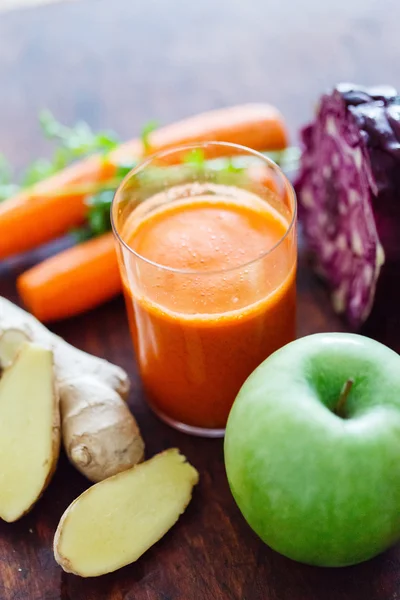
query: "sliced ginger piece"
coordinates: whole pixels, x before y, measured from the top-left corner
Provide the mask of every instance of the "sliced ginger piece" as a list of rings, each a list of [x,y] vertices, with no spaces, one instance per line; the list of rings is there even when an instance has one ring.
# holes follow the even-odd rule
[[[176,449],[169,449],[155,456],[151,459],[132,468],[94,485],[77,498],[67,509],[60,520],[54,539],[54,552],[56,560],[65,571],[84,577],[97,576],[114,571],[135,561],[162,537],[176,522],[190,501],[193,487],[199,480],[198,473]]]
[[[47,486],[55,469],[59,453],[60,443],[60,423],[58,397],[54,383],[53,366],[53,356],[52,351],[30,343],[24,343],[14,362],[5,370],[0,380],[0,518],[9,522],[15,521],[28,512]]]

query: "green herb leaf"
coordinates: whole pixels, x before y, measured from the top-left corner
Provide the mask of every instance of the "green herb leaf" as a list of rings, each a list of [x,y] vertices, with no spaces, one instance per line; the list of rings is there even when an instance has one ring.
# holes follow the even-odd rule
[[[114,194],[114,190],[105,190],[90,198],[89,198],[87,203],[89,207],[87,218],[89,228],[93,235],[99,235],[111,229],[110,209]]]
[[[183,158],[183,162],[190,165],[195,166],[196,166],[202,169],[204,167],[205,163],[205,156],[204,151],[200,148],[196,148],[194,149],[189,151]]]
[[[300,148],[293,146],[280,151],[275,151],[265,152],[264,154],[272,160],[279,166],[280,166],[285,173],[295,171],[298,167],[301,154]]]
[[[31,186],[55,173],[58,170],[54,162],[46,159],[37,159],[28,167],[23,176],[22,181],[22,186],[27,187]]]
[[[157,121],[153,120],[152,120],[148,122],[147,122],[142,129],[141,134],[141,139],[143,146],[145,152],[148,152],[151,148],[150,139],[150,134],[157,129],[159,125]]]
[[[63,127],[57,122],[52,114],[49,110],[46,109],[41,111],[39,115],[39,122],[41,126],[43,132],[46,137],[50,139],[53,139],[57,137],[62,137],[62,131]]]
[[[138,162],[139,161],[132,161],[132,162],[120,164],[117,167],[116,173],[115,174],[115,178],[119,179],[123,179],[131,170],[137,166]]]
[[[224,166],[224,170],[228,173],[240,173],[244,171],[244,167],[240,166],[237,165],[232,157],[230,157],[226,159],[226,165]]]
[[[64,151],[63,157],[65,162],[69,162],[95,152],[108,153],[118,145],[119,141],[117,137],[114,133],[103,131],[95,134],[86,122],[81,121],[71,128],[66,127],[57,121],[49,110],[45,110],[41,112],[39,119],[42,129],[46,137],[57,142]]]
[[[69,151],[65,148],[64,147],[60,147],[55,150],[53,157],[53,163],[54,171],[58,171],[61,170],[67,166],[69,165],[70,159]]]
[[[74,228],[70,230],[70,234],[74,239],[77,244],[81,243],[93,237],[93,234],[88,226],[83,226],[79,228]]]

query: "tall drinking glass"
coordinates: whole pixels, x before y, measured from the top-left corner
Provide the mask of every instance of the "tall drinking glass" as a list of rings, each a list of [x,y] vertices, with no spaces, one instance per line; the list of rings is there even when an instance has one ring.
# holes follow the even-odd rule
[[[242,146],[214,142],[169,149],[148,158],[128,174],[117,191],[112,205],[112,222],[116,239],[129,323],[140,373],[149,404],[157,415],[172,426],[189,433],[213,437],[222,436],[230,409],[241,386],[253,370],[273,352],[295,338],[295,280],[297,255],[296,232],[296,201],[293,189],[277,165],[261,154]]]

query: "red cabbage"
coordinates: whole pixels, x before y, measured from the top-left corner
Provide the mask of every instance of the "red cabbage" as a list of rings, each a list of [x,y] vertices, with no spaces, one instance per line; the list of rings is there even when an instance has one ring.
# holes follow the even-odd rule
[[[344,313],[353,327],[358,327],[365,321],[371,310],[383,262],[400,259],[400,98],[392,87],[369,88],[348,84],[340,84],[332,92],[322,97],[314,121],[301,131],[302,149],[299,174],[295,185],[299,202],[299,214],[307,242],[315,257],[316,269],[327,281],[332,291],[333,306],[338,313]]]

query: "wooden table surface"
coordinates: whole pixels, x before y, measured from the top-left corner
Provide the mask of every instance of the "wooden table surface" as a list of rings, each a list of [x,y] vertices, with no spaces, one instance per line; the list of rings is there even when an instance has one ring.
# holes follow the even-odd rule
[[[40,135],[35,115],[45,106],[68,124],[84,118],[95,128],[113,128],[124,138],[136,134],[147,119],[154,118],[163,123],[200,111],[246,101],[270,101],[278,105],[287,117],[294,139],[298,126],[309,118],[319,93],[339,80],[400,85],[400,39],[398,33],[400,6],[399,0],[304,0],[300,3],[265,0],[203,0],[197,3],[186,0],[85,0],[0,15],[0,148],[19,169],[48,150]],[[36,508],[17,524],[0,524],[0,600],[289,600],[395,600],[400,598],[400,546],[371,561],[357,567],[335,570],[306,567],[283,558],[261,543],[242,519],[229,492],[224,469],[222,442],[198,439],[179,434],[158,421],[145,406],[136,372],[122,299],[118,299],[89,314],[56,324],[53,329],[75,345],[111,360],[126,368],[134,380],[130,403],[142,429],[149,456],[164,448],[177,445],[200,471],[201,481],[190,507],[170,533],[135,564],[105,577],[85,580],[63,573],[53,559],[52,538],[63,509],[89,484],[62,458],[55,478]],[[325,291],[308,269],[306,254],[301,247],[298,283],[298,335],[346,327],[332,312]],[[373,315],[364,331],[400,351],[400,325],[398,312],[400,290],[382,290]],[[18,273],[50,252],[46,248],[0,265],[0,293],[16,301],[14,281]]]

